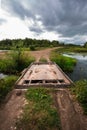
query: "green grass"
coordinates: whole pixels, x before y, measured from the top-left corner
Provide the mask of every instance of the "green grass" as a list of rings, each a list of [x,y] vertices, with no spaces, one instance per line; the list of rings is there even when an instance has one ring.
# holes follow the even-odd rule
[[[51,61],[55,62],[56,64],[60,66],[63,71],[68,72],[72,72],[74,68],[74,67],[76,64],[76,59],[68,57],[62,55],[57,53],[58,52],[52,52],[50,57]]]
[[[60,53],[69,52],[73,52],[77,53],[75,52],[79,53],[83,53],[87,52],[87,48],[82,47],[78,47],[74,46],[76,47],[71,46],[73,47],[66,46],[64,47],[59,48],[55,51]]]
[[[9,76],[7,77],[6,77],[2,79],[0,79],[0,103],[4,100],[7,95],[13,88],[13,86],[18,77],[16,76]]]
[[[7,58],[2,59],[4,58],[0,59],[0,72],[12,74],[16,74],[21,72],[24,68],[28,67],[31,63],[35,61],[35,59],[30,55],[28,55],[22,51],[21,52],[15,51],[13,52],[12,52],[7,56],[5,57]]]
[[[26,96],[26,98],[28,102],[28,103],[25,108],[24,111],[24,112],[20,120],[16,123],[17,129],[18,130],[45,130],[60,130],[60,122],[57,111],[54,104],[53,100],[50,93],[51,90],[46,89],[42,88],[31,88],[27,91]]]
[[[40,62],[42,62],[46,63],[47,61],[43,56],[41,59],[40,57]]]
[[[83,81],[78,81],[75,83],[75,87],[71,88],[71,90],[76,96],[76,97],[80,103],[83,108],[84,112],[84,114],[86,114],[87,116],[87,80],[81,80]]]

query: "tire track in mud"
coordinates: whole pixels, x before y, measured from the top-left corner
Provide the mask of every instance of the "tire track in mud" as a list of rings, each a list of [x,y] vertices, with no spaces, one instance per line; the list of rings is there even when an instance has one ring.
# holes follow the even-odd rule
[[[25,105],[26,101],[24,97],[24,92],[21,92],[23,93],[19,96],[16,95],[18,91],[14,90],[11,92],[11,93],[10,97],[6,103],[4,104],[3,105],[0,109],[0,130],[15,130],[15,123],[16,121],[20,116],[22,112],[23,108]]]
[[[70,97],[68,92],[64,89],[56,91],[55,90],[55,95],[56,105],[58,109],[60,116],[62,130],[86,130],[86,128],[84,128],[84,126],[79,115],[76,111],[74,107],[72,99]]]

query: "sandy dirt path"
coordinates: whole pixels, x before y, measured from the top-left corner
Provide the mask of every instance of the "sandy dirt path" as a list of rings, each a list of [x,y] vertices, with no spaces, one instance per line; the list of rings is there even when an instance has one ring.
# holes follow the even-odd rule
[[[5,103],[2,107],[1,105],[0,112],[0,130],[15,130],[16,128],[15,127],[15,123],[16,121],[20,116],[22,112],[24,106],[26,102],[25,98],[24,97],[24,93],[22,92],[23,93],[19,96],[17,96],[17,92],[19,92],[17,90],[13,90],[10,94],[10,97],[7,103]]]
[[[36,62],[40,62],[38,61],[42,58],[45,58],[49,63],[50,59],[50,55],[51,51],[59,48],[60,47],[53,47],[55,48],[50,48],[38,51],[32,51],[30,52],[32,56],[34,56],[36,60]]]

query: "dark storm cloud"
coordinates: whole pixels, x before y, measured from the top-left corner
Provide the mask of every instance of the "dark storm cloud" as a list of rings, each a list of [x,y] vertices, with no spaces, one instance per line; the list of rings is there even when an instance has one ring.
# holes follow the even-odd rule
[[[25,19],[26,16],[29,17],[35,18],[33,16],[35,15],[33,15],[31,10],[27,9],[23,6],[22,2],[17,0],[3,0],[1,4],[2,5],[2,9],[3,8],[14,16],[17,16],[21,18],[21,19]],[[26,0],[25,1],[26,3]]]
[[[9,11],[12,15],[16,15],[20,17],[21,19],[25,19],[25,17],[32,18],[34,22],[39,20],[34,16],[39,15],[40,17],[39,21],[41,21],[45,29],[45,30],[50,31],[54,31],[58,33],[62,34],[63,37],[70,37],[74,36],[78,34],[79,35],[86,35],[87,33],[87,0],[43,0],[24,0],[20,1],[16,0],[3,0],[2,5],[4,8],[5,9]],[[29,29],[32,31],[34,31],[38,33],[41,32],[41,29],[37,29],[39,28],[38,26],[36,27],[34,26]],[[23,5],[23,1],[25,1],[26,5],[26,6]],[[26,7],[30,6],[29,7],[29,8]]]
[[[29,30],[36,33],[37,35],[43,32],[44,31],[37,27],[30,27]]]

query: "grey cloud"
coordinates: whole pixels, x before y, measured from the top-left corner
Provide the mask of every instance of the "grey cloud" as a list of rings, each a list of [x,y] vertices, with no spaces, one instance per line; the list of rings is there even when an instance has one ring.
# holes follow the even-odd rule
[[[83,35],[86,34],[87,34],[87,25],[83,23],[87,23],[87,1],[85,0],[55,0],[56,1],[52,0],[47,0],[43,1],[39,0],[39,3],[41,4],[32,4],[32,7],[35,11],[37,13],[41,16],[43,24],[46,30],[51,31],[57,31],[55,32],[60,33],[65,37],[69,36],[70,37],[77,35],[78,33]]]
[[[35,27],[33,26],[29,28],[30,31],[36,33],[37,35],[43,32],[43,30],[38,27],[39,26]]]
[[[3,0],[1,6],[2,4],[2,8],[3,8],[7,11],[14,16],[17,16],[21,18],[21,19],[25,19],[26,15],[28,17],[34,18],[34,14],[33,16],[32,11],[29,10],[24,7],[21,1],[15,0]],[[25,1],[26,3],[26,0]]]
[[[86,25],[84,25],[82,24],[87,22],[87,13],[86,15],[87,9],[87,1],[83,1],[83,2],[79,0],[77,3],[75,0],[73,0],[73,2],[70,0],[61,0],[61,5],[60,3],[61,7],[60,10],[56,10],[56,12],[54,8],[51,8],[55,11],[55,15],[52,15],[52,11],[50,11],[50,15],[49,16],[47,12],[47,17],[44,18],[44,23],[43,23],[47,30],[53,30],[60,33],[64,36],[73,36],[77,34],[78,33],[82,33],[82,34],[86,33],[87,27]],[[60,11],[61,10],[63,11]]]
[[[56,31],[54,32],[62,34],[63,37],[72,37],[78,34],[81,35],[86,35],[87,33],[87,0],[44,0],[21,0],[23,1],[13,0],[3,0],[2,4],[3,8],[9,11],[12,15],[16,15],[22,19],[24,19],[26,15],[28,18],[32,18],[34,22],[39,20],[40,21],[41,21],[45,29],[45,30],[50,31]],[[33,26],[35,27],[31,27],[30,30],[37,33],[41,33],[44,31],[37,26],[38,27]],[[26,7],[23,4],[24,1],[25,1],[27,7],[29,6],[29,8],[24,8]],[[36,19],[35,15],[39,15],[40,17],[40,19]]]

